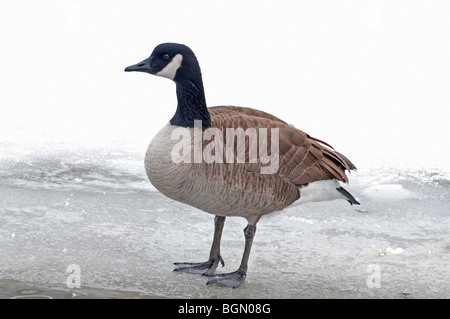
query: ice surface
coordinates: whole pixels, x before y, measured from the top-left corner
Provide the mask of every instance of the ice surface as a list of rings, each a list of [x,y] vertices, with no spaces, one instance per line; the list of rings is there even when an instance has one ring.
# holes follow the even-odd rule
[[[154,189],[147,180],[143,167],[143,152],[107,147],[70,149],[49,147],[26,152],[16,148],[0,158],[0,298],[23,298],[30,295],[46,298],[101,297],[135,298],[153,297],[226,298],[450,298],[450,182],[448,172],[434,169],[362,166],[350,176],[351,183],[345,187],[361,202],[361,206],[351,206],[345,201],[309,203],[266,216],[259,222],[250,259],[247,281],[243,287],[236,289],[205,285],[205,277],[172,272],[174,262],[205,261],[208,257],[213,231],[213,216],[166,198]],[[219,272],[234,271],[239,265],[244,243],[243,230],[246,225],[243,218],[227,218],[222,243],[222,254],[226,265]],[[80,266],[80,288],[68,288],[66,282],[70,274],[66,270],[72,263]]]
[[[397,200],[401,200],[411,198],[414,196],[411,192],[405,189],[402,185],[398,184],[384,184],[380,185],[376,185],[368,187],[363,190],[363,194],[367,197],[376,200],[393,201]]]

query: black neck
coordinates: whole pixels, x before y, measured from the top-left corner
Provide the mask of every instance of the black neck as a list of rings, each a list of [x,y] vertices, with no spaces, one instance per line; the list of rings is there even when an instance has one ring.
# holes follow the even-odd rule
[[[209,127],[211,122],[209,113],[207,108],[201,75],[199,75],[195,78],[188,79],[184,78],[176,81],[176,90],[178,102],[176,113],[170,121],[172,125],[187,127],[194,127],[194,120],[202,120],[202,128],[206,128]]]

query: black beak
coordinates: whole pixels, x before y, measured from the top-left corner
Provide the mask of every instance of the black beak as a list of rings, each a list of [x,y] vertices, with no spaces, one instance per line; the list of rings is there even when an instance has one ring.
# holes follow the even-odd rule
[[[152,74],[151,61],[151,57],[148,58],[136,64],[129,66],[125,68],[125,72],[129,72],[133,71],[144,72]]]

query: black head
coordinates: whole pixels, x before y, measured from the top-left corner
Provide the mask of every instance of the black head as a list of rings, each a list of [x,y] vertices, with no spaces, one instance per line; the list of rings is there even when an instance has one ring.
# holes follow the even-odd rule
[[[201,120],[203,128],[209,127],[211,122],[210,116],[207,107],[204,92],[200,68],[197,60],[191,49],[185,45],[173,43],[165,43],[157,46],[153,51],[150,57],[137,64],[127,67],[124,71],[135,71],[144,72],[159,76],[165,77],[175,81],[177,89],[176,89],[178,104],[176,113],[170,121],[170,124],[185,127],[194,127],[195,120]]]
[[[129,66],[125,69],[126,72],[133,71],[144,72],[159,76],[168,78],[177,82],[190,75],[189,74],[198,76],[200,72],[199,64],[192,50],[188,47],[182,44],[172,43],[164,43],[157,46],[153,51],[150,57],[137,64]]]

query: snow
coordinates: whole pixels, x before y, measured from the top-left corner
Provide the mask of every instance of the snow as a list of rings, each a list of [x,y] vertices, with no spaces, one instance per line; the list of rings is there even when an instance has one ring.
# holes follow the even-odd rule
[[[28,295],[55,298],[102,297],[273,298],[450,298],[450,256],[450,185],[448,171],[436,169],[362,166],[350,176],[350,184],[344,186],[361,202],[361,206],[351,206],[344,200],[302,204],[264,217],[259,222],[250,259],[247,281],[243,287],[233,290],[217,286],[206,286],[204,277],[172,272],[174,262],[205,261],[208,257],[213,231],[213,216],[164,197],[149,184],[143,169],[143,153],[106,144],[102,147],[65,149],[53,143],[35,150],[29,149],[27,154],[11,156],[12,152],[0,159],[0,255],[0,298],[22,298]],[[222,243],[222,255],[226,264],[219,272],[232,271],[238,267],[243,249],[245,220],[241,218],[227,218]],[[74,264],[80,267],[80,288],[67,288],[67,267]]]
[[[409,191],[405,189],[402,185],[398,184],[383,184],[379,185],[370,186],[363,190],[363,194],[367,197],[375,200],[392,201],[405,199],[412,198],[414,195]]]

